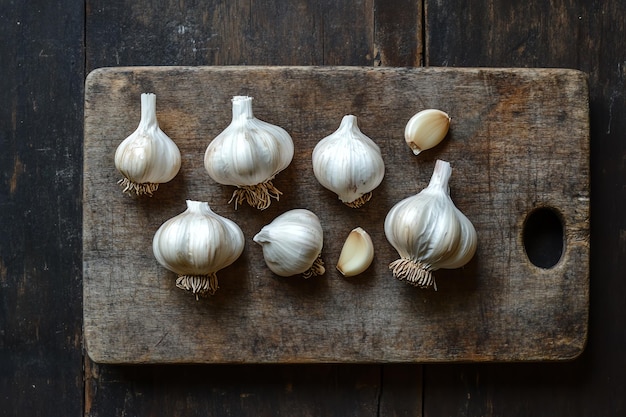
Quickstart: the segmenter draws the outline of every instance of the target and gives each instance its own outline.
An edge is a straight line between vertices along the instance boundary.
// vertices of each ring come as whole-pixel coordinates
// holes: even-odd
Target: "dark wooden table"
[[[604,2],[579,0],[510,2],[506,1],[413,1],[403,0],[252,2],[226,1],[51,1],[0,2],[0,416],[174,416],[257,416],[261,415],[318,416],[620,416],[626,414],[626,332],[623,325],[626,314],[626,173],[625,154],[626,5],[616,0]],[[583,70],[589,75],[591,138],[591,298],[588,347],[579,359],[564,363],[382,365],[318,365],[106,366],[93,363],[84,354],[82,328],[82,145],[84,80],[87,73],[98,67],[125,65],[315,65],[505,67],[563,67]]]

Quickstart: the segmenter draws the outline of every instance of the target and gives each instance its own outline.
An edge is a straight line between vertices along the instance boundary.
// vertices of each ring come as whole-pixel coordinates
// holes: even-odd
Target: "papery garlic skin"
[[[448,162],[438,160],[428,187],[417,194],[401,201],[394,205],[385,218],[384,227],[386,237],[399,254],[401,258],[389,264],[394,276],[400,280],[405,280],[411,284],[422,288],[437,287],[431,272],[441,268],[458,268],[469,262],[474,255],[477,245],[477,234],[472,223],[454,204],[450,197],[448,183],[452,170]]]
[[[206,202],[187,200],[187,210],[163,223],[156,232],[153,239],[153,253],[158,262],[166,268],[178,274],[176,287],[192,292],[196,298],[214,294],[218,287],[216,272],[228,266],[237,260],[243,251],[245,243],[243,232],[236,223],[213,212]]]
[[[314,174],[321,185],[337,194],[340,200],[347,205],[354,208],[360,207],[371,199],[372,192],[383,180],[385,168],[380,149],[377,144],[361,132],[357,124],[357,118],[353,115],[345,115],[339,127],[335,132],[318,142],[312,153],[312,161]]]
[[[444,139],[448,132],[451,120],[448,114],[440,110],[434,109],[427,109],[419,112],[412,117],[407,123],[405,130],[405,140],[407,144],[412,150],[414,155],[418,155],[422,151],[430,149],[436,146]]]
[[[137,129],[118,146],[115,153],[115,165],[117,169],[124,177],[119,183],[124,187],[123,192],[131,193],[152,195],[157,189],[159,184],[171,181],[179,172],[181,165],[181,155],[177,146],[159,127],[156,114],[156,95],[151,93],[142,93],[141,98],[141,118]]]
[[[294,144],[292,138],[283,128],[260,120],[254,117],[252,107],[252,97],[244,96],[235,96],[232,100],[232,120],[229,126],[210,142],[206,150],[204,158],[204,166],[211,178],[220,184],[238,187],[233,194],[230,202],[235,201],[235,208],[245,200],[249,205],[262,210],[270,206],[272,197],[277,200],[282,193],[274,187],[272,181],[274,177],[291,163],[294,153]]]
[[[253,240],[262,246],[264,260],[271,271],[280,276],[285,277],[301,274],[306,278],[324,274],[325,270],[321,255],[323,244],[323,231],[319,218],[311,211],[304,209],[293,209],[278,216],[269,224],[265,226],[254,236]]]
[[[336,267],[341,274],[346,277],[352,277],[360,274],[366,270],[372,263],[374,256],[374,247],[370,236],[362,227],[357,227],[351,231],[342,248]]]

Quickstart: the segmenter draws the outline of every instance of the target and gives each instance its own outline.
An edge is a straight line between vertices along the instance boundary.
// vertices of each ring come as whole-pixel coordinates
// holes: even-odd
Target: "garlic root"
[[[234,191],[232,196],[228,203],[231,204],[234,200],[235,204],[235,209],[245,201],[249,205],[260,210],[266,210],[271,204],[271,199],[279,200],[279,198],[283,193],[274,186],[271,179],[265,181],[265,182],[249,186],[240,186]]]
[[[137,196],[145,195],[152,196],[154,192],[158,189],[159,185],[158,183],[136,183],[125,177],[118,181],[118,185],[119,183],[123,189],[122,192],[130,195],[134,192]]]
[[[389,265],[389,269],[392,270],[394,277],[401,281],[405,280],[413,286],[425,289],[428,288],[433,287],[436,292],[437,288],[436,283],[430,268],[427,264],[420,262],[402,258],[394,261]]]
[[[189,291],[195,296],[197,301],[200,297],[204,298],[215,294],[215,293],[219,287],[217,277],[215,273],[211,273],[206,275],[179,275],[176,281],[176,287],[185,291]]]
[[[308,270],[303,273],[302,272],[302,277],[305,279],[311,278],[317,276],[323,275],[325,272],[324,262],[323,261],[320,254],[317,259],[313,262],[313,264]]]

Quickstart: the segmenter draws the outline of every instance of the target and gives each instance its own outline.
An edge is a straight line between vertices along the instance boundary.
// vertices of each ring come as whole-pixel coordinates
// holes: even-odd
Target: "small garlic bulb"
[[[278,200],[281,193],[272,183],[273,178],[291,163],[294,153],[294,144],[289,134],[282,128],[260,120],[254,117],[252,107],[252,97],[242,96],[235,96],[232,100],[232,120],[229,126],[216,137],[207,147],[204,158],[204,166],[211,178],[220,184],[237,186],[229,203],[235,200],[235,208],[245,200],[249,205],[262,210],[270,206],[272,197]]]
[[[448,162],[438,160],[428,187],[417,194],[401,201],[394,205],[387,215],[384,224],[385,236],[400,255],[400,259],[393,262],[389,266],[395,277],[418,287],[425,288],[436,285],[431,272],[440,268],[452,269],[461,267],[471,260],[476,250],[477,236],[473,225],[461,211],[457,209],[450,197],[448,183],[452,170]]]
[[[416,156],[422,151],[430,149],[434,147],[444,139],[448,131],[451,120],[447,113],[436,109],[427,109],[419,112],[412,117],[408,122],[405,128],[405,141],[412,150]]]
[[[117,169],[124,177],[118,182],[123,188],[123,192],[152,195],[157,189],[160,183],[166,183],[173,179],[180,170],[181,162],[181,155],[177,146],[159,127],[156,114],[156,95],[151,93],[143,93],[141,97],[141,117],[138,128],[119,145],[115,153],[115,165]]]
[[[366,270],[371,264],[374,257],[374,247],[370,236],[363,228],[357,227],[351,231],[342,248],[336,267],[343,276],[350,277],[360,274]]]
[[[357,118],[352,115],[345,115],[342,120],[338,130],[321,140],[314,148],[312,158],[314,174],[321,185],[337,194],[343,203],[354,208],[360,207],[371,199],[372,192],[383,180],[385,169],[384,164],[379,147],[371,139],[361,132],[357,124]]]
[[[253,240],[262,246],[264,260],[271,271],[280,276],[286,277],[301,274],[306,278],[324,274],[325,270],[321,255],[323,244],[323,232],[319,218],[311,211],[304,209],[293,209],[278,216],[269,224],[263,227],[259,233],[254,236]]]
[[[178,288],[192,292],[196,297],[201,296],[213,295],[218,287],[216,272],[233,263],[242,254],[244,247],[244,234],[236,223],[213,212],[207,202],[186,200],[187,210],[163,223],[156,232],[153,239],[153,253],[158,262],[166,268],[178,274],[176,284]]]

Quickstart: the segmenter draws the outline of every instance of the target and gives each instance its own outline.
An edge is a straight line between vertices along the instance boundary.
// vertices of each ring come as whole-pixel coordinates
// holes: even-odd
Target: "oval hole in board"
[[[526,217],[523,228],[523,243],[527,256],[533,265],[541,268],[548,269],[554,267],[560,260],[564,250],[564,232],[563,223],[561,217],[555,209],[548,207],[541,207],[530,212]]]

